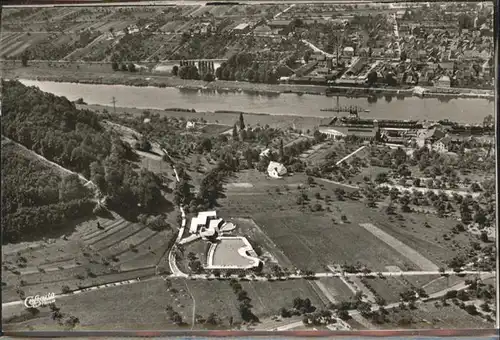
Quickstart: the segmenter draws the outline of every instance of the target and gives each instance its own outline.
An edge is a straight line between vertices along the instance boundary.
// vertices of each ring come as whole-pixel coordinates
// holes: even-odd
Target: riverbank
[[[16,66],[10,67],[2,63],[3,78],[19,78],[33,80],[73,83],[109,85],[123,85],[141,87],[156,87],[160,88],[175,87],[187,90],[194,90],[216,91],[220,93],[242,92],[252,94],[276,95],[288,93],[317,95],[342,96],[349,98],[364,98],[373,99],[372,97],[394,96],[399,98],[412,97],[422,97],[421,92],[415,91],[411,88],[373,88],[338,86],[305,85],[301,84],[266,84],[219,80],[211,82],[207,82],[200,80],[185,80],[166,74],[161,74],[145,71],[141,71],[133,73],[117,71],[112,71],[110,66],[99,64],[69,63],[52,64],[46,63],[38,63],[25,67]],[[490,100],[494,99],[493,91],[468,89],[452,89],[453,93],[442,92],[433,88],[424,88],[424,97],[445,100],[456,98],[481,98]]]
[[[108,85],[123,85],[141,87],[145,87],[149,86],[162,88],[169,87],[175,87],[196,90],[200,89],[211,90],[216,90],[219,92],[242,92],[260,94],[268,94],[273,95],[283,93],[296,93],[301,94],[324,95],[328,86],[280,84],[266,84],[220,80],[209,82],[198,80],[186,80],[168,75],[157,74],[148,72],[119,72],[94,70],[90,71],[76,67],[80,65],[69,65],[65,68],[41,66],[29,66],[25,68],[19,67],[10,69],[3,67],[3,77],[10,79],[16,78],[41,81],[48,81],[70,83],[95,84]],[[89,68],[94,66],[90,64]]]
[[[218,124],[232,126],[239,121],[239,116],[240,112],[234,111],[197,112],[180,110],[173,108],[164,110],[123,107],[116,107],[116,114],[123,114],[135,116],[141,116],[144,111],[149,111],[152,115],[157,114],[163,117],[170,117],[183,118],[187,120],[194,119],[203,119],[208,123]],[[275,128],[286,129],[290,127],[304,131],[313,130],[325,121],[326,118],[318,117],[287,115],[274,115],[259,113],[244,113],[245,122],[247,126],[269,126]],[[90,105],[86,104],[77,104],[78,109],[88,109],[98,113],[103,113],[105,109],[107,112],[113,114],[113,106],[100,105],[94,104]]]

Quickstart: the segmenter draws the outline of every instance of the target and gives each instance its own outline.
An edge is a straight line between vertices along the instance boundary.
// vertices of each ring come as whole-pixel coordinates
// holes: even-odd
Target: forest
[[[81,217],[91,215],[95,204],[92,200],[93,196],[99,195],[106,198],[107,206],[129,219],[135,220],[140,213],[153,213],[164,207],[166,202],[161,193],[161,180],[154,174],[145,170],[137,171],[134,162],[138,158],[130,146],[108,132],[101,126],[99,117],[91,111],[78,109],[66,98],[43,92],[34,87],[27,87],[17,81],[2,81],[3,92],[1,124],[2,135],[8,137],[49,160],[92,181],[98,189],[93,194],[88,192],[75,174],[63,178],[53,172],[49,166],[42,166],[36,161],[24,158],[14,152],[2,152],[2,223],[4,234],[4,242],[17,242],[23,236],[33,233],[61,227],[68,221]]]
[[[22,153],[21,148],[2,139],[1,161],[2,165],[2,196],[1,207],[3,239],[4,243],[14,242],[22,240],[24,236],[39,233],[42,227],[45,235],[68,220],[73,219],[91,214],[95,204],[89,198],[90,192],[85,188],[76,175],[63,176],[51,167],[32,156]]]

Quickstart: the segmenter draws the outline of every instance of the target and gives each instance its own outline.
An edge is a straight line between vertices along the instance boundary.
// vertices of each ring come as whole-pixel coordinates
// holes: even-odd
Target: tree
[[[212,149],[212,140],[209,138],[204,138],[198,146],[197,148],[199,153],[208,152],[210,152]]]
[[[233,127],[232,134],[233,140],[236,140],[234,141],[238,140],[238,133],[237,126],[235,123]]]
[[[312,51],[311,50],[307,50],[304,55],[304,60],[306,64],[309,63],[310,58],[312,54]]]
[[[219,324],[219,319],[217,315],[218,314],[211,312],[213,313],[210,313],[205,321],[205,323],[210,325],[215,326]]]
[[[245,125],[243,115],[243,113],[240,113],[239,120],[239,128],[240,130],[244,130],[245,129]]]
[[[179,71],[179,67],[176,65],[174,65],[172,69],[172,75],[177,76]]]
[[[214,75],[210,73],[206,73],[203,77],[203,80],[207,82],[211,82],[215,80],[215,76]]]
[[[346,310],[339,310],[337,313],[338,316],[341,320],[346,321],[350,319],[350,316],[348,311]]]
[[[386,300],[379,296],[376,296],[375,301],[379,306],[385,306],[386,304]]]
[[[396,207],[395,209],[393,202],[392,204],[392,199],[389,203],[389,204],[385,210],[386,214],[389,215],[394,215],[396,212]]]
[[[488,115],[484,118],[483,123],[483,127],[489,127],[493,126],[494,122],[494,119],[492,115],[490,115],[492,114]]]
[[[79,177],[75,174],[71,174],[71,175],[64,177],[61,182],[59,188],[59,197],[60,201],[69,201],[78,199],[85,195],[86,189],[81,182]]]
[[[388,180],[388,174],[385,172],[381,172],[383,173],[378,173],[375,179],[375,182],[378,183],[386,183]]]
[[[22,53],[21,58],[21,62],[23,67],[27,67],[28,66],[29,54],[27,50],[26,50]]]
[[[131,63],[129,63],[127,67],[128,71],[131,72],[136,72],[136,69],[135,64]]]
[[[123,64],[120,66],[121,71],[128,71],[127,65]]]
[[[136,149],[141,151],[150,152],[152,147],[151,143],[149,141],[145,136],[141,136],[140,140],[137,143],[136,141],[135,147]]]
[[[390,86],[395,86],[397,85],[397,81],[392,73],[387,73],[385,77],[385,82]]]
[[[378,78],[377,72],[376,71],[372,71],[368,74],[367,79],[367,81],[368,85],[372,85],[376,83]]]
[[[280,161],[283,162],[284,158],[284,152],[283,139],[280,139],[279,156]]]
[[[117,71],[119,70],[119,66],[117,62],[115,61],[112,62],[112,67],[113,71]]]
[[[183,320],[181,315],[180,314],[176,312],[172,312],[172,314],[170,318],[173,323],[177,325],[181,325],[183,324]]]
[[[49,307],[51,311],[51,318],[54,320],[58,320],[62,319],[63,315],[60,311],[60,308],[55,305],[55,303],[51,303],[49,306]]]
[[[69,316],[68,319],[65,320],[65,325],[70,328],[74,328],[76,325],[80,323],[79,319],[77,317],[73,316]]]
[[[486,231],[482,231],[480,235],[480,238],[482,242],[486,242],[485,243],[489,241],[488,235]]]
[[[466,305],[464,309],[465,309],[466,312],[472,315],[477,315],[478,313],[476,306],[473,304],[468,304],[470,305]]]

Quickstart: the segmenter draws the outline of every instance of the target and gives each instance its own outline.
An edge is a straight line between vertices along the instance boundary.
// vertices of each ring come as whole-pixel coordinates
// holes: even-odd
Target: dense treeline
[[[20,143],[39,154],[71,170],[81,172],[86,178],[89,174],[89,167],[92,162],[104,158],[111,152],[111,139],[103,130],[100,125],[96,114],[88,110],[77,110],[75,105],[66,98],[43,92],[36,87],[27,87],[16,81],[3,81],[3,92],[1,126],[3,134]]]
[[[27,87],[16,81],[3,81],[3,114],[1,118],[3,134],[50,160],[91,179],[107,199],[108,206],[130,219],[134,219],[141,213],[154,212],[166,202],[161,194],[161,182],[154,174],[147,171],[136,172],[131,163],[137,156],[130,146],[103,129],[96,114],[88,110],[80,110],[66,98],[43,92],[34,87]],[[34,183],[28,181],[22,191],[14,184],[22,181],[22,177],[16,178],[11,177],[17,173],[32,177],[43,176],[40,170],[22,163],[13,165],[5,173],[12,176],[5,179],[6,186],[10,186],[11,195],[6,209],[12,214],[20,203],[23,207],[30,208],[66,202],[79,198],[78,192],[85,192],[76,175],[63,180],[57,185],[58,178],[53,178],[45,184],[41,181]],[[63,223],[64,218],[52,219],[40,216],[40,221],[28,228],[36,229],[47,223],[51,224],[56,221]],[[77,215],[81,216],[89,209],[83,208]],[[17,229],[22,225],[11,225],[6,228]],[[68,209],[60,205],[61,214]],[[17,221],[15,217],[5,222]],[[38,213],[44,216],[45,210]],[[58,188],[58,192],[53,191]]]
[[[277,83],[279,76],[277,72],[275,72],[274,67],[269,63],[260,63],[255,60],[255,56],[249,53],[239,53],[241,54],[236,54],[230,57],[227,62],[223,62],[220,67],[216,69],[216,78],[223,80],[231,80],[246,81],[258,83]]]
[[[43,229],[44,233],[52,231],[68,220],[91,214],[95,204],[89,200],[89,191],[85,189],[76,175],[71,175],[63,178],[56,172],[36,159],[24,155],[12,144],[2,142],[2,197],[1,206],[3,243],[16,242],[22,240],[23,235],[39,232]]]

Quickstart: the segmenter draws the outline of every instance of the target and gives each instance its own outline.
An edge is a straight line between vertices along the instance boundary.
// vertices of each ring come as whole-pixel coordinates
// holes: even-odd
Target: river
[[[323,95],[300,95],[294,94],[262,95],[243,93],[224,93],[180,90],[176,88],[138,87],[119,85],[99,85],[26,80],[19,80],[25,85],[38,87],[42,90],[66,97],[71,101],[81,98],[89,104],[111,105],[114,96],[117,106],[154,109],[177,108],[195,109],[201,111],[231,110],[253,113],[266,113],[276,115],[320,116],[329,117],[336,115],[332,112],[322,112],[321,109],[330,108],[337,106],[337,97],[327,97]],[[435,120],[448,119],[452,121],[467,123],[482,123],[484,117],[490,114],[494,114],[494,103],[485,99],[468,99],[460,98],[444,101],[434,98],[407,97],[403,99],[382,96],[375,102],[368,102],[368,98],[355,98],[339,97],[339,105],[344,106],[357,106],[371,111],[361,113],[361,116],[379,119],[398,119]]]

